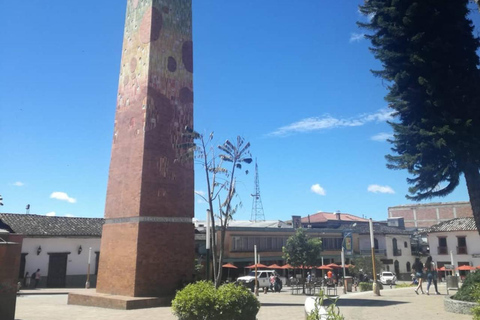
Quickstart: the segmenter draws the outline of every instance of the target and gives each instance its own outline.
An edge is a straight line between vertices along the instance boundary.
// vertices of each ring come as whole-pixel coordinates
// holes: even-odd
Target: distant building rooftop
[[[333,213],[324,212],[320,212],[301,218],[302,224],[315,223],[319,223],[331,221],[356,222],[367,222],[370,220],[363,218],[359,217],[346,213],[339,213],[341,212]]]
[[[21,234],[25,236],[36,237],[65,236],[76,236],[81,237],[85,236],[96,237],[101,237],[102,229],[104,222],[104,218],[88,218],[66,217],[47,216],[31,214],[0,213],[0,228],[9,230],[11,232]]]
[[[441,232],[458,231],[477,231],[474,218],[472,217],[468,217],[466,218],[458,218],[442,222],[433,226],[426,230],[427,233]]]

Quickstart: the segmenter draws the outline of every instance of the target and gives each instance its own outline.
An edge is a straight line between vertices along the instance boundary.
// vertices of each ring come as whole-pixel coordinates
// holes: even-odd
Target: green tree
[[[351,267],[350,270],[351,271],[355,274],[357,274],[361,273],[366,274],[373,278],[373,270],[372,257],[370,256],[359,256],[361,257],[356,257],[353,263],[355,267]],[[375,273],[378,274],[383,268],[383,264],[376,256],[375,258]]]
[[[480,233],[480,107],[480,89],[479,59],[476,52],[480,45],[479,39],[473,35],[472,21],[467,18],[468,12],[468,0],[366,0],[360,11],[373,18],[367,23],[357,23],[372,32],[365,36],[372,42],[371,50],[376,59],[380,60],[383,68],[372,73],[387,81],[389,93],[385,97],[397,121],[390,122],[394,132],[392,155],[386,155],[389,169],[406,169],[414,177],[406,179],[410,185],[408,199],[417,201],[450,194],[459,185],[461,174],[465,176],[471,204],[477,227]]]
[[[240,201],[236,202],[234,200],[237,195],[236,188],[236,178],[239,171],[243,169],[243,165],[252,163],[252,158],[249,149],[251,144],[245,141],[242,137],[238,136],[234,142],[227,140],[222,144],[215,147],[213,141],[214,135],[212,133],[207,137],[196,132],[187,127],[184,136],[184,142],[178,146],[186,152],[181,153],[179,160],[186,160],[195,157],[198,164],[202,166],[205,174],[205,179],[207,191],[206,194],[198,193],[196,194],[208,203],[210,215],[210,220],[217,222],[212,224],[211,243],[214,279],[216,289],[221,285],[225,237],[228,224],[238,209],[242,205]],[[215,223],[219,223],[220,235],[218,245],[216,236],[217,227]],[[244,171],[248,175],[248,169]]]
[[[295,235],[290,236],[287,240],[286,245],[282,249],[283,253],[283,257],[288,263],[294,267],[307,266],[313,266],[320,265],[321,261],[321,246],[322,242],[320,238],[309,237],[303,229],[299,227],[296,231]],[[305,279],[305,269],[302,267],[302,278]],[[303,293],[305,293],[305,284],[303,287]]]

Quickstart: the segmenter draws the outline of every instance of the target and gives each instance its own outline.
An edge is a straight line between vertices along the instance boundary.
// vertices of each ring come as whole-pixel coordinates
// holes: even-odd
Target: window
[[[410,272],[411,270],[411,266],[410,262],[407,262],[406,264],[406,268],[407,272]]]
[[[448,254],[447,240],[446,237],[439,237],[438,240],[439,241],[438,252],[439,255],[444,255]]]
[[[342,246],[342,242],[344,240],[341,238],[322,238],[322,249],[325,250],[340,250]]]
[[[257,245],[257,251],[262,252],[281,252],[283,247],[286,243],[287,237],[272,237],[238,236],[232,236],[232,244],[231,251],[236,252],[242,252],[253,251],[254,245]]]
[[[402,250],[398,249],[397,239],[395,238],[392,239],[393,251],[393,255],[395,256],[399,256],[401,255],[401,251]]]
[[[408,248],[408,244],[406,240],[404,243],[404,248]]]
[[[457,254],[467,254],[467,250],[466,237],[464,236],[458,236],[457,239]]]
[[[374,249],[377,250],[379,249],[379,246],[378,241],[375,237],[374,240]]]

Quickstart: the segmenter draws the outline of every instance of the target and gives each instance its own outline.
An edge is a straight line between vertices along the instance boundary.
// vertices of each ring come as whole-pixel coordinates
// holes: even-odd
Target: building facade
[[[23,236],[23,242],[21,250],[20,267],[18,278],[24,283],[24,278],[27,272],[30,276],[39,268],[41,276],[39,287],[61,288],[66,287],[86,287],[88,263],[90,254],[90,274],[89,278],[91,287],[95,287],[100,247],[101,230],[104,220],[97,218],[53,217],[30,214],[16,214],[0,213],[0,227]]]
[[[442,222],[456,218],[473,217],[471,206],[469,202],[452,202],[444,203],[438,202],[440,203],[418,204],[413,204],[396,206],[388,208],[388,218],[392,218],[399,217],[404,218],[405,226],[407,228],[427,228]]]
[[[475,225],[474,217],[470,218],[458,218],[443,222],[433,226],[427,230],[430,253],[434,261],[436,261],[439,267],[450,264],[453,264],[455,268],[463,265],[476,266],[480,266],[480,236]]]

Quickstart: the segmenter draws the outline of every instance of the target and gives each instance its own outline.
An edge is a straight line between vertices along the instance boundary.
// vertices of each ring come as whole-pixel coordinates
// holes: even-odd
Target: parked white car
[[[380,274],[380,282],[385,285],[394,285],[397,279],[394,273],[387,271],[385,271]]]
[[[263,290],[263,288],[270,288],[270,278],[274,272],[273,270],[257,270],[257,272],[258,286],[259,290]],[[255,270],[251,270],[248,275],[237,278],[237,282],[240,283],[244,284],[245,286],[249,288],[253,291],[254,290],[255,282]],[[285,279],[281,277],[280,278],[284,284]]]

